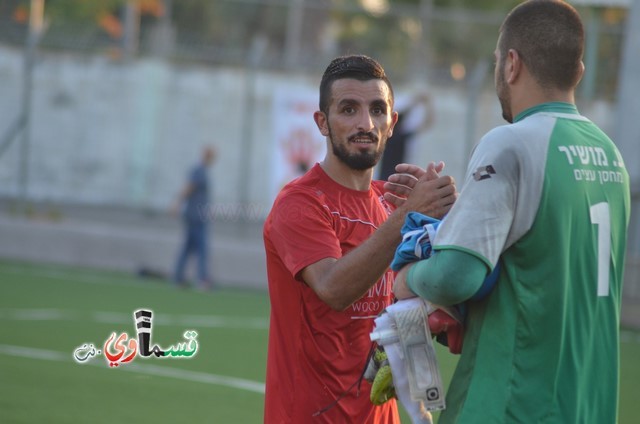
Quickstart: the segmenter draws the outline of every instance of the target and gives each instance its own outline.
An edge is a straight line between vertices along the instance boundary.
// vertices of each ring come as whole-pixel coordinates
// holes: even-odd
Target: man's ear
[[[395,126],[397,123],[399,115],[397,111],[394,111],[392,114],[392,123],[388,132],[387,137],[391,137],[393,133],[393,128],[394,130]]]
[[[579,76],[576,85],[581,81],[585,71],[585,66],[583,61],[580,61]]]
[[[329,130],[327,117],[324,112],[319,111],[315,111],[313,116],[316,124],[322,135],[326,137],[329,136]]]
[[[519,76],[521,72],[524,65],[516,49],[509,49],[507,55],[507,59],[505,64],[506,68],[505,73],[505,79],[507,83],[511,84],[515,83]]]

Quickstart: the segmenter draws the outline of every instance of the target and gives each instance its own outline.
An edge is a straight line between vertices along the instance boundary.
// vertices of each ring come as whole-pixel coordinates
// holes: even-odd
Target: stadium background
[[[104,6],[81,16],[71,16],[75,1],[7,0],[0,3],[0,202],[0,265],[10,270],[0,274],[1,319],[4,327],[0,345],[9,346],[16,332],[51,331],[57,320],[17,324],[16,310],[39,310],[47,304],[42,284],[56,276],[73,281],[114,280],[124,292],[135,292],[151,283],[149,294],[170,288],[165,280],[138,278],[141,271],[164,275],[171,269],[180,239],[180,224],[167,211],[182,185],[188,168],[197,158],[202,144],[215,144],[220,156],[211,173],[215,191],[211,207],[213,251],[211,257],[214,278],[220,291],[246,289],[263,297],[266,284],[261,237],[261,225],[284,174],[287,131],[299,130],[289,119],[297,104],[311,116],[319,78],[329,60],[337,54],[359,52],[379,58],[392,78],[397,96],[402,101],[417,92],[427,93],[433,101],[434,124],[416,138],[412,163],[445,160],[448,172],[461,182],[470,147],[487,130],[502,123],[493,88],[492,57],[498,25],[514,1],[362,0],[343,1],[279,0],[217,0],[213,2],[156,0],[87,2]],[[574,0],[587,24],[586,74],[578,93],[578,108],[612,136],[622,151],[632,179],[633,199],[622,320],[632,341],[640,324],[640,142],[636,123],[640,102],[640,60],[635,52],[640,51],[640,3],[622,0]],[[210,294],[179,293],[181,301],[201,302],[194,310],[215,315],[216,291]],[[81,283],[67,288],[87,310],[110,308],[83,292]],[[174,308],[166,301],[158,313],[187,313],[188,307]],[[29,20],[32,8],[44,6],[44,21]],[[8,362],[3,360],[0,375],[6,375]],[[37,342],[25,340],[25,346],[42,347]],[[76,346],[62,345],[61,352]],[[74,307],[62,304],[52,309]]]

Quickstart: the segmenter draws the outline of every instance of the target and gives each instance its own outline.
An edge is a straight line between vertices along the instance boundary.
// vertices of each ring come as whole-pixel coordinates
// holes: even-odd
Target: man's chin
[[[359,171],[363,171],[368,170],[376,166],[380,158],[374,157],[360,155],[362,156],[351,156],[347,158],[341,157],[340,160],[351,169]]]
[[[382,152],[378,151],[374,145],[364,145],[370,147],[369,149],[357,148],[359,149],[353,149],[351,143],[346,146],[338,146],[332,143],[333,154],[338,158],[338,160],[350,168],[357,171],[363,171],[368,170],[376,166],[382,156]]]

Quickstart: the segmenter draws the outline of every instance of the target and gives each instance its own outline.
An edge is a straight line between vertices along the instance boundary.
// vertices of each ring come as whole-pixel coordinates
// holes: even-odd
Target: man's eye
[[[375,108],[372,109],[372,113],[375,115],[379,115],[384,114],[384,109],[375,107],[377,108]]]
[[[355,109],[352,107],[345,107],[343,110],[343,112],[347,114],[351,114],[355,112]]]

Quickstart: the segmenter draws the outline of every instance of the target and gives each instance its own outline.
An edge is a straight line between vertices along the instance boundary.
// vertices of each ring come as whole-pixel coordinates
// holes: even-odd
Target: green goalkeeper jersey
[[[629,178],[618,150],[609,138],[593,123],[579,114],[574,105],[563,103],[546,103],[527,110],[517,116],[514,123],[496,128],[485,135],[474,150],[458,201],[441,224],[433,244],[435,250],[458,249],[478,257],[492,270],[500,258],[502,266],[501,275],[492,293],[481,301],[469,302],[463,351],[447,395],[447,408],[441,416],[440,423],[617,423],[619,372],[619,322],[626,240],[630,209]]]

